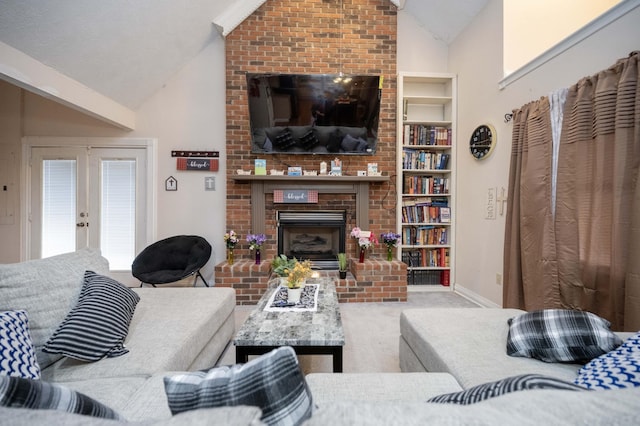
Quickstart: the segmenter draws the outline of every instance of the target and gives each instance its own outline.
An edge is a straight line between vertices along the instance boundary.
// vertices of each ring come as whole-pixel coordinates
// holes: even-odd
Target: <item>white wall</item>
[[[502,274],[505,216],[498,215],[497,220],[485,220],[483,208],[486,190],[491,187],[507,189],[512,125],[504,123],[504,114],[559,88],[571,86],[581,78],[607,68],[619,59],[640,48],[640,7],[634,10],[508,86],[502,91],[497,88],[502,75],[502,0],[491,0],[468,28],[449,47],[449,71],[458,74],[458,114],[457,203],[456,288],[498,305],[502,302],[502,287],[496,284],[496,273]],[[469,136],[476,126],[483,123],[494,124],[498,137],[497,147],[488,159],[481,161],[474,160],[467,149]]]
[[[158,189],[157,211],[158,225],[158,239],[177,234],[195,234],[206,238],[213,247],[212,258],[205,269],[206,277],[210,277],[215,264],[221,262],[225,256],[223,236],[225,232],[225,208],[226,204],[225,161],[226,120],[225,111],[225,58],[223,39],[217,38],[137,110],[137,126],[132,136],[158,137],[157,167],[158,171],[155,184]],[[171,151],[176,149],[220,151],[219,172],[181,171],[176,170],[176,159],[171,157]],[[170,175],[178,180],[178,192],[164,191],[164,182]],[[216,180],[216,191],[205,191],[204,178],[214,176]]]
[[[412,15],[401,9],[397,15],[397,68],[398,72],[447,72],[448,66],[448,46],[442,41],[436,40],[430,32],[423,26],[418,23]]]
[[[25,93],[23,129],[24,136],[96,136],[156,138],[158,142],[157,149],[157,178],[153,183],[157,189],[157,202],[154,207],[157,218],[157,239],[180,234],[197,234],[207,239],[213,247],[213,256],[202,272],[209,280],[213,273],[213,267],[224,259],[225,253],[224,245],[226,192],[225,175],[225,137],[226,132],[225,99],[225,63],[224,40],[217,38],[136,111],[136,131],[126,132],[33,94]],[[220,170],[216,172],[176,171],[176,159],[171,156],[171,150],[203,150],[220,152]],[[164,182],[170,175],[178,180],[178,192],[164,191]],[[205,191],[205,176],[216,176],[216,191]],[[19,138],[13,145],[19,151]]]
[[[504,41],[504,59],[505,75],[522,66],[554,45],[569,36],[612,7],[620,2],[620,0],[561,0],[537,0],[533,1],[511,0],[504,0]]]

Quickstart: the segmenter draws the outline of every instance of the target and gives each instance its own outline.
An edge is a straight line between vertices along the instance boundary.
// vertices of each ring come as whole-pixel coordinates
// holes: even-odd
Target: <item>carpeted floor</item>
[[[456,293],[448,291],[439,292],[433,291],[410,291],[407,302],[377,303],[342,303],[340,307],[346,342],[343,355],[343,362],[344,372],[399,372],[398,357],[399,319],[401,310],[412,308],[447,307],[459,307],[480,308],[477,304]],[[300,356],[300,362],[305,374],[312,372],[332,372],[331,356]],[[240,327],[254,306],[236,306],[236,330]],[[235,348],[230,344],[218,365],[227,365],[235,363]]]

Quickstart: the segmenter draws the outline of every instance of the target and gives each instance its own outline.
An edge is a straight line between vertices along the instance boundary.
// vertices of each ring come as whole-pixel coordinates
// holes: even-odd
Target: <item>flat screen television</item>
[[[255,154],[307,154],[374,155],[377,149],[381,91],[381,76],[369,75],[290,74],[264,74],[248,73],[246,77],[252,142],[251,152]]]

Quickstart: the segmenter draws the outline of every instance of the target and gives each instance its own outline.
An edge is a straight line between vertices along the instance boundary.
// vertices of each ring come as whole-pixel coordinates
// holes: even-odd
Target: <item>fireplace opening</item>
[[[346,240],[346,211],[277,211],[278,255],[282,254],[302,260],[308,259],[312,261],[315,269],[338,269],[337,256],[338,252],[345,252]]]

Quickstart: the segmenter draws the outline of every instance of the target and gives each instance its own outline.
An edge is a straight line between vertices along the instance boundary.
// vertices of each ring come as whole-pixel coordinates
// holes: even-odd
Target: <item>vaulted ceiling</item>
[[[262,4],[265,0],[78,0],[0,0],[0,43],[4,43],[2,52],[14,49],[124,107],[134,110],[210,43],[237,24]],[[411,16],[437,39],[449,45],[489,0],[390,0]],[[0,56],[0,78],[7,76],[5,62]],[[339,4],[350,0],[328,0]]]

